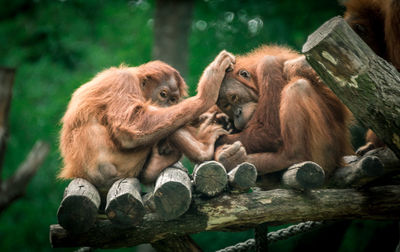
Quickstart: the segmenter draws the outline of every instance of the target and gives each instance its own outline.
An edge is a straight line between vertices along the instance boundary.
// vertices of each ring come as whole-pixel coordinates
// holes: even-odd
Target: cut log
[[[306,190],[313,189],[321,187],[324,183],[325,179],[325,174],[323,169],[319,165],[314,162],[310,161],[306,161],[301,163],[295,164],[290,167],[283,173],[282,178],[282,184],[287,187],[299,190]]]
[[[72,180],[64,192],[64,197],[57,212],[58,222],[61,226],[67,230],[72,233],[79,233],[84,232],[88,230],[92,227],[96,220],[96,218],[100,204],[101,199],[99,194],[95,187],[92,184],[85,180],[80,178]]]
[[[214,161],[207,161],[195,166],[193,173],[193,182],[195,190],[203,195],[211,197],[216,195],[222,192],[226,188],[228,180],[226,171],[224,167],[221,163]]]
[[[266,222],[272,225],[293,223],[308,220],[312,221],[352,219],[387,220],[398,220],[400,216],[400,185],[372,187],[364,190],[348,189],[326,189],[310,190],[307,194],[298,192],[294,190],[279,189],[264,191],[254,188],[251,193],[239,194],[225,194],[212,198],[194,197],[192,206],[185,214],[174,220],[161,221],[152,214],[145,215],[143,224],[136,227],[121,229],[109,221],[97,221],[94,227],[83,234],[72,234],[58,225],[51,225],[50,230],[51,243],[54,248],[61,247],[72,247],[87,246],[97,248],[116,248],[133,246],[144,243],[150,243],[170,237],[201,232],[207,230],[230,231],[248,229],[256,226],[260,223]]]
[[[360,158],[355,157],[357,156],[348,157],[344,160],[348,161],[347,166],[343,167],[337,169],[330,180],[329,185],[336,188],[353,187],[360,187],[365,185],[379,176],[383,175],[384,171],[383,165],[379,158],[375,156],[366,155]]]
[[[139,180],[136,178],[125,178],[117,181],[113,184],[109,191],[107,195],[107,202],[106,206],[105,211],[109,219],[113,222],[119,225],[123,226],[127,225],[131,226],[140,224],[142,222],[145,211],[140,192],[141,192],[141,186]]]
[[[157,214],[161,219],[165,220],[169,220],[174,219],[185,213],[188,209],[191,203],[192,197],[192,188],[190,179],[187,170],[183,170],[179,164],[179,167],[170,167],[163,170],[157,179],[155,186],[154,195],[154,200],[155,210]]]
[[[312,34],[308,37],[307,41],[304,45],[302,50],[311,66],[346,106],[352,111],[354,115],[364,126],[373,130],[379,138],[383,141],[391,148],[398,158],[400,158],[400,75],[394,66],[377,56],[368,46],[351,28],[341,17],[335,17],[325,23]]]
[[[255,186],[256,181],[257,177],[257,172],[256,168],[253,164],[246,162],[245,162],[232,169],[228,174],[228,178],[229,184],[232,190],[242,192],[248,191],[251,187]]]
[[[377,148],[366,153],[365,156],[377,156],[382,163],[384,168],[384,173],[387,174],[393,172],[400,172],[400,161],[394,153],[388,148]]]

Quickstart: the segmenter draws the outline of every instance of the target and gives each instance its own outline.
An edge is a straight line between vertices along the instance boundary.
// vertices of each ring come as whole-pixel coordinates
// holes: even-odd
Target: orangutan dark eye
[[[165,91],[161,91],[160,94],[161,97],[165,99],[167,96],[167,92]]]
[[[247,79],[251,78],[250,77],[250,73],[245,70],[240,70],[239,73],[239,75]]]
[[[236,103],[238,100],[238,96],[236,95],[232,95],[231,98],[232,103]]]

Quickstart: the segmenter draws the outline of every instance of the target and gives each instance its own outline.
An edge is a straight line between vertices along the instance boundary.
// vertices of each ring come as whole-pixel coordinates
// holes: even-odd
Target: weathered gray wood
[[[307,41],[304,45],[302,50],[305,55],[307,60],[321,78],[353,113],[356,118],[366,127],[371,128],[381,140],[385,142],[394,152],[400,158],[400,74],[392,65],[376,55],[367,45],[349,26],[341,17],[335,17],[328,21],[308,37]]]
[[[310,161],[305,161],[291,166],[283,173],[282,177],[282,181],[283,185],[293,189],[302,190],[306,190],[313,189],[321,187],[324,183],[325,179],[325,174],[323,169],[319,165],[314,162]]]
[[[207,161],[195,166],[193,173],[193,182],[195,190],[203,195],[212,197],[222,192],[226,188],[228,180],[226,171],[224,167],[221,163],[214,161]]]
[[[64,192],[64,197],[57,212],[58,222],[61,226],[67,230],[72,233],[81,233],[86,231],[94,225],[100,204],[101,199],[99,194],[96,188],[92,184],[85,180],[81,178],[76,179],[72,180]]]
[[[231,188],[240,192],[248,191],[251,187],[255,186],[256,181],[257,177],[257,171],[254,165],[247,162],[245,162],[232,169],[228,174],[228,181]]]
[[[3,161],[5,153],[6,147],[6,142],[8,134],[8,117],[12,96],[12,91],[14,80],[15,70],[8,68],[0,68],[0,174],[1,174]],[[1,182],[1,176],[0,177],[0,184]]]
[[[98,221],[93,228],[83,234],[71,234],[58,225],[51,225],[50,230],[51,243],[53,247],[70,247],[87,246],[99,248],[116,248],[133,246],[144,243],[153,242],[173,236],[178,236],[210,230],[229,231],[254,227],[260,223],[267,222],[271,224],[279,224],[299,222],[306,220],[316,221],[323,220],[360,219],[383,220],[398,220],[400,216],[400,185],[372,187],[364,190],[348,189],[325,189],[311,190],[306,194],[298,192],[294,190],[278,189],[266,191],[261,191],[256,188],[250,193],[242,194],[225,194],[212,198],[204,199],[200,197],[194,197],[192,207],[183,215],[176,219],[168,221],[162,221],[153,214],[146,214],[143,223],[139,226],[120,230],[120,228],[109,221]]]
[[[351,160],[347,157],[347,166],[339,168],[335,171],[332,177],[329,182],[329,185],[336,188],[353,187],[360,187],[365,185],[369,182],[373,180],[382,175],[383,175],[384,171],[383,165],[379,158],[375,156],[366,155],[362,157]]]
[[[353,156],[347,156],[343,158],[348,165],[337,169],[329,181],[328,186],[336,188],[347,188],[352,187],[356,188],[372,184],[371,183],[394,175],[400,173],[400,161],[392,151],[388,148],[379,148],[367,152],[363,157]]]
[[[170,167],[163,170],[157,179],[155,186],[154,193],[154,198],[155,210],[157,214],[161,219],[165,220],[169,220],[174,219],[185,213],[188,209],[191,203],[192,197],[192,188],[190,179],[188,175],[187,171],[180,168],[174,167]]]
[[[125,178],[119,180],[115,182],[109,190],[107,196],[107,202],[106,206],[105,211],[109,219],[113,222],[117,224],[122,226],[127,225],[137,225],[142,222],[145,211],[144,205],[142,201],[141,194],[141,186],[139,180],[136,178]]]
[[[9,178],[1,183],[0,184],[0,212],[7,208],[12,202],[22,196],[23,196],[30,181],[44,161],[47,156],[50,146],[46,143],[41,141],[37,141],[22,164],[18,168],[14,174]]]
[[[393,172],[400,171],[400,161],[394,153],[388,148],[377,148],[366,153],[365,156],[375,156],[379,158],[379,159],[383,164],[384,168],[384,172],[385,174]]]

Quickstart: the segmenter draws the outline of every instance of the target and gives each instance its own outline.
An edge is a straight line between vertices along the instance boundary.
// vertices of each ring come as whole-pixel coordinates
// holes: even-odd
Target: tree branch
[[[0,174],[1,174],[2,166],[6,148],[6,142],[8,134],[8,117],[10,105],[12,97],[12,90],[15,72],[15,69],[4,68],[0,68]],[[1,176],[0,177],[0,184],[1,182]]]
[[[23,195],[27,186],[29,182],[43,162],[49,151],[49,144],[39,141],[35,143],[35,144],[26,159],[19,167],[13,176],[6,181],[4,181],[0,186],[0,213],[10,204],[15,200]]]

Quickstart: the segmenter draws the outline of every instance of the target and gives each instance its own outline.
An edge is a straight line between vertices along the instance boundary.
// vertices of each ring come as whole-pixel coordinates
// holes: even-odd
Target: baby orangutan
[[[138,177],[143,171],[143,179],[147,182],[152,182],[163,169],[179,160],[181,151],[192,159],[201,161],[212,158],[215,139],[225,131],[206,121],[195,131],[193,127],[185,126],[205,112],[216,103],[220,86],[225,75],[225,70],[231,67],[236,59],[229,53],[223,50],[205,70],[198,84],[197,95],[179,102],[181,97],[186,95],[186,83],[175,69],[161,61],[155,61],[136,67],[128,67],[110,68],[100,73],[90,81],[75,91],[62,120],[62,127],[60,141],[60,149],[64,162],[64,166],[59,176],[61,178],[84,178],[93,184],[103,193],[107,191],[115,180],[126,177]],[[178,151],[174,147],[186,146]],[[203,147],[198,151],[198,144]]]

